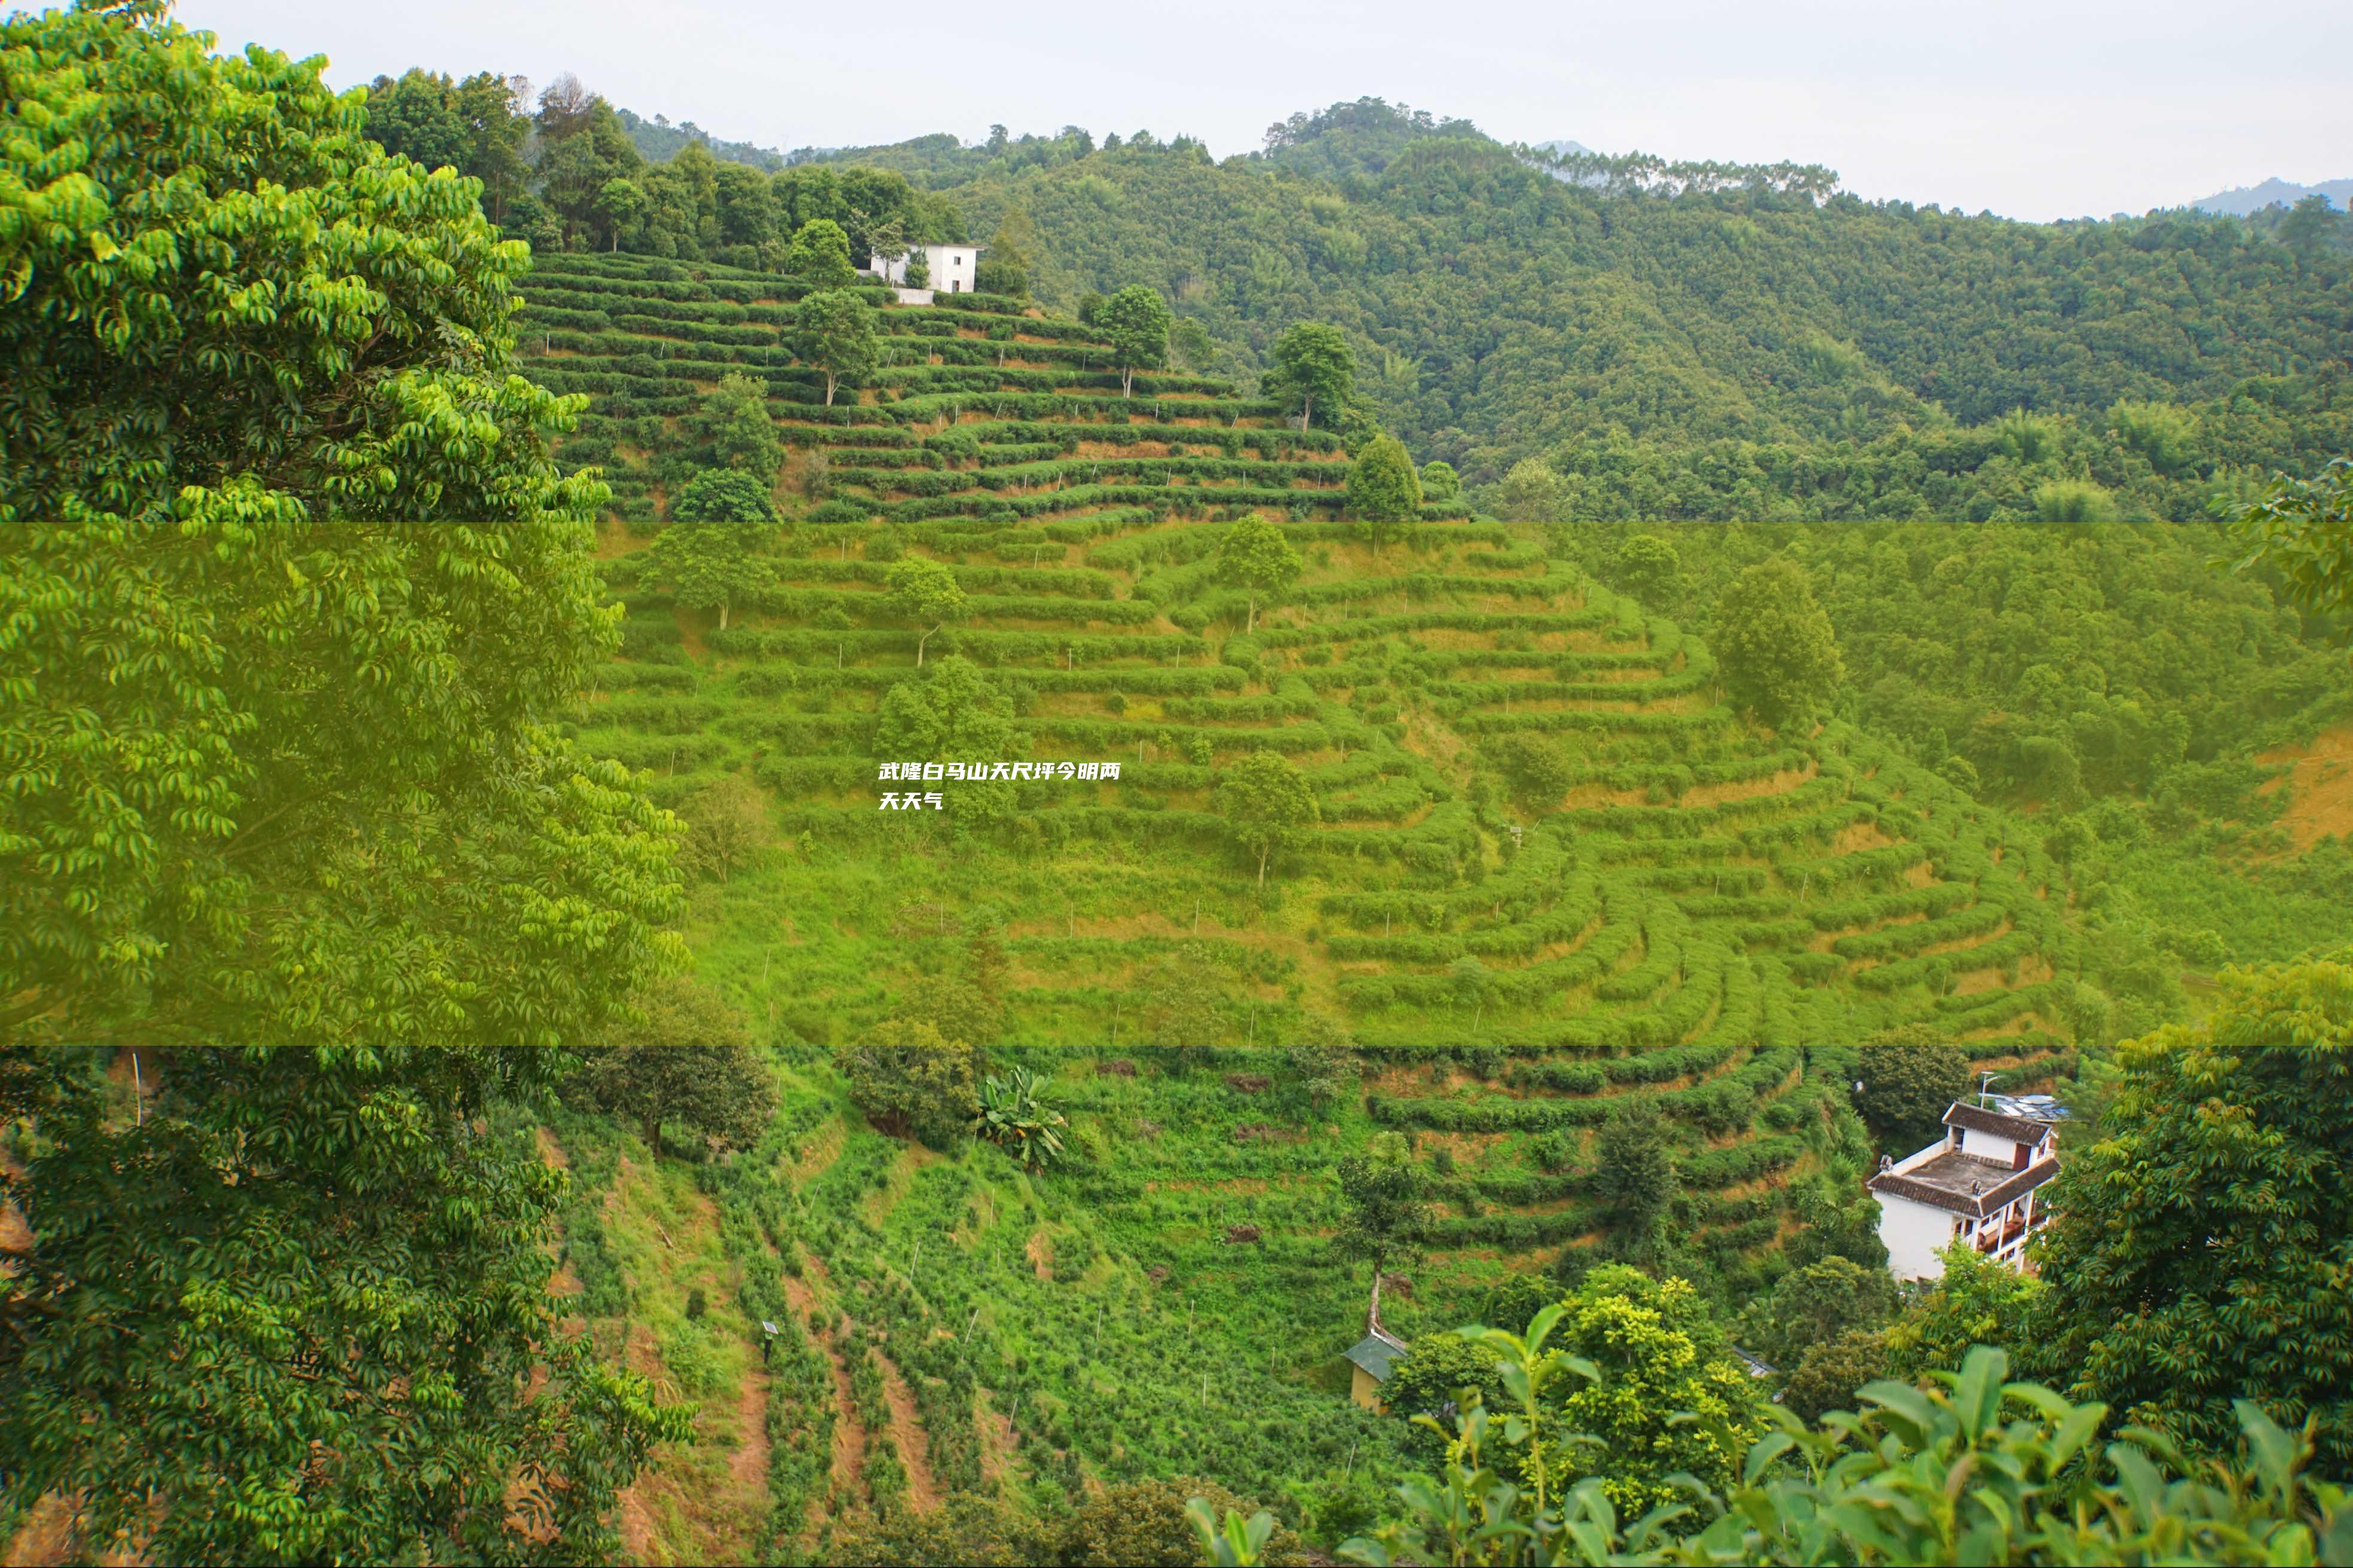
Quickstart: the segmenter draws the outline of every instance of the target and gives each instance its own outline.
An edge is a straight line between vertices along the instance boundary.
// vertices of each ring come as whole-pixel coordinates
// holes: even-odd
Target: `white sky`
[[[1257,147],[1270,121],[1365,94],[1468,119],[1504,141],[1567,137],[1609,153],[1638,149],[1676,158],[1825,163],[1855,192],[2041,220],[2167,206],[2273,175],[2305,183],[2353,175],[2353,93],[2345,89],[2353,8],[2342,0],[1992,0],[1932,5],[1915,0],[1498,0],[1482,6],[1369,0],[1346,7],[1211,0],[1145,7],[1102,0],[1008,0],[967,5],[736,0],[180,0],[179,18],[234,48],[254,39],[299,56],[324,52],[339,86],[420,65],[460,74],[486,68],[542,81],[568,69],[617,104],[765,146],[872,144],[944,130],[975,142],[987,128],[1196,134],[1219,156]]]

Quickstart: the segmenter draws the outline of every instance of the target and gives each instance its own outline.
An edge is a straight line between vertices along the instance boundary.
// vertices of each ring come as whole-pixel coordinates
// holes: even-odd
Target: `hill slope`
[[[1342,464],[1331,437],[1278,426],[1269,406],[1205,378],[1147,373],[1124,403],[1077,324],[1005,315],[973,296],[954,308],[892,309],[892,340],[943,361],[884,368],[859,404],[821,409],[800,366],[765,365],[800,479],[821,453],[835,498],[791,533],[772,584],[727,631],[680,614],[612,534],[613,579],[631,588],[630,659],[613,668],[583,728],[595,748],[674,776],[672,794],[733,769],[768,784],[793,855],[723,889],[707,940],[765,976],[757,998],[812,1039],[856,1031],[971,932],[1004,942],[1010,1039],[1127,1041],[1171,1026],[1153,996],[1193,995],[1233,1042],[1287,1029],[1304,1009],[1342,1012],[1368,1042],[1473,1040],[1609,1058],[1592,1089],[1672,1082],[1677,1105],[1737,1128],[1788,1079],[1797,1046],[1930,1013],[1990,1037],[1989,1058],[2053,1048],[2041,982],[2068,963],[2044,862],[2001,818],[1844,726],[1814,736],[1760,736],[1717,704],[1705,648],[1556,559],[1529,530],[1430,514],[1402,542],[1376,546],[1332,515]],[[532,316],[561,347],[553,321],[593,296],[626,328],[536,368],[554,386],[601,389],[583,441],[613,443],[624,481],[650,498],[661,479],[628,442],[670,440],[703,380],[774,350],[718,336],[755,331],[760,284],[579,258],[537,282]],[[946,810],[880,810],[882,708],[901,687],[1002,710],[987,762],[1053,763],[1056,774],[943,791]],[[1222,769],[1258,749],[1297,761],[1317,795],[1322,824],[1261,891],[1209,797]],[[1243,595],[1216,581],[1213,547],[1244,510],[1276,517],[1309,562],[1298,586],[1248,635]],[[899,550],[949,562],[976,613],[931,639],[972,678],[915,667],[917,634],[877,592]],[[1508,804],[1499,742],[1537,736],[1563,760],[1554,790]],[[1059,776],[1060,763],[1117,764],[1117,782]]]
[[[1118,1480],[1197,1473],[1300,1515],[1310,1487],[1368,1486],[1395,1468],[1399,1429],[1348,1407],[1341,1353],[1362,1328],[1365,1277],[1331,1254],[1333,1159],[1386,1130],[1411,1138],[1439,1206],[1432,1252],[1392,1294],[1388,1321],[1408,1334],[1465,1321],[1501,1279],[1600,1247],[1611,1224],[1597,1137],[1609,1110],[1636,1099],[1658,1109],[1677,1164],[1676,1266],[1736,1300],[1780,1269],[1784,1240],[1846,1200],[1862,1166],[1835,1131],[1857,1037],[1885,1022],[1932,1018],[2011,1083],[2039,1083],[2067,1065],[2077,942],[2035,837],[1847,725],[1787,737],[1755,731],[1718,704],[1705,647],[1550,552],[1538,530],[1428,512],[1379,543],[1335,515],[1344,453],[1212,378],[1145,372],[1123,399],[1090,331],[979,297],[883,311],[894,361],[833,409],[776,335],[790,284],[724,270],[584,256],[550,259],[530,287],[534,375],[594,400],[569,455],[609,458],[625,498],[601,544],[628,611],[625,645],[575,726],[589,748],[653,771],[655,790],[692,815],[729,774],[758,780],[765,852],[698,889],[689,931],[701,970],[775,1047],[786,1108],[759,1149],[688,1174],[601,1123],[559,1121],[554,1141],[580,1181],[565,1254],[586,1318],[638,1365],[706,1404],[696,1436],[639,1485],[623,1513],[632,1552],[649,1561],[828,1551],[885,1505],[932,1514],[976,1490],[1033,1518]],[[875,1133],[847,1105],[823,1048],[937,996],[942,976],[970,981],[965,1004],[1003,1009],[991,1056],[1044,1069],[1073,1121],[1070,1173],[1037,1180],[978,1145],[941,1159]],[[641,552],[670,488],[707,459],[692,416],[722,373],[765,379],[797,522],[727,630],[676,605]],[[1223,770],[1263,749],[1304,769],[1322,820],[1261,887],[1209,795]],[[965,726],[939,759],[1053,765],[1053,774],[976,785],[923,779],[947,809],[881,810],[891,733],[913,700]],[[1366,1093],[1316,1107],[1288,1083],[1280,1048],[1316,1012],[1383,1049]],[[1243,514],[1273,519],[1308,560],[1297,586],[1256,614],[1214,574],[1216,542]],[[908,553],[945,564],[977,612],[930,638],[889,609],[880,580]],[[1533,795],[1500,769],[1509,736],[1552,745],[1562,771]],[[1119,763],[1116,780],[1061,778],[1062,763]],[[765,1367],[746,1342],[759,1321],[781,1330]],[[698,1286],[718,1303],[699,1321],[682,1304]]]

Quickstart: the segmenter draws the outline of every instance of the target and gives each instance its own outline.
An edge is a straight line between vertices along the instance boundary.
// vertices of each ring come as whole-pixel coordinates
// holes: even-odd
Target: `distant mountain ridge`
[[[2353,205],[2353,178],[2333,179],[2308,186],[2273,177],[2254,185],[2233,188],[2193,200],[2187,205],[2194,208],[2221,215],[2246,216],[2273,205],[2292,205],[2306,195],[2322,194],[2340,211]]]
[[[650,163],[668,163],[691,143],[702,142],[716,160],[742,163],[774,174],[791,162],[783,151],[714,138],[690,121],[674,125],[659,115],[650,121],[624,108],[616,108],[616,117],[641,156]]]

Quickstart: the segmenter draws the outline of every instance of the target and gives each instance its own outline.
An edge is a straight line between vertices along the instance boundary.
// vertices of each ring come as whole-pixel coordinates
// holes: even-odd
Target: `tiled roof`
[[[1975,1193],[1938,1181],[1921,1179],[1915,1174],[1883,1172],[1873,1176],[1868,1184],[1873,1192],[1902,1197],[1965,1216],[1980,1219],[1998,1211],[2057,1174],[2061,1163],[2054,1159],[2038,1161],[2022,1170],[2006,1172],[1990,1162],[1978,1161],[1969,1156],[1947,1156],[1931,1164],[1941,1165],[1947,1160],[1965,1161],[1988,1167],[1988,1183],[1983,1191]]]
[[[1955,1102],[1944,1116],[1943,1123],[2034,1145],[2051,1136],[2052,1129],[2047,1123],[2004,1114],[1961,1102]]]
[[[1394,1362],[1406,1353],[1406,1346],[1389,1334],[1377,1331],[1368,1334],[1345,1353],[1346,1358],[1380,1382],[1386,1382],[1391,1374]]]

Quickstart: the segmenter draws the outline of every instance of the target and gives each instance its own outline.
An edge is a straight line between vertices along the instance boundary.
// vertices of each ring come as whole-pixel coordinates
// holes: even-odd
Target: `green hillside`
[[[898,1007],[922,977],[979,963],[1000,981],[1009,1042],[1241,1045],[1282,1038],[1310,1011],[1338,1016],[1366,1043],[1558,1054],[1515,1089],[1381,1103],[1397,1125],[1484,1131],[1589,1125],[1616,1094],[1657,1094],[1701,1135],[1796,1124],[1799,1050],[1910,1017],[1936,1017],[1997,1067],[2043,1062],[2064,1048],[2069,943],[2037,838],[1847,726],[1788,737],[1753,731],[1718,701],[1705,647],[1547,552],[1530,529],[1430,516],[1379,547],[1332,515],[1343,460],[1334,437],[1277,426],[1271,408],[1207,378],[1145,373],[1124,403],[1086,330],[966,298],[954,307],[891,308],[889,342],[942,361],[885,368],[858,403],[818,407],[803,368],[771,359],[772,409],[803,474],[821,453],[834,494],[808,516],[877,511],[888,521],[800,522],[765,588],[725,630],[679,611],[615,527],[607,576],[628,593],[628,653],[607,673],[579,730],[589,748],[658,773],[657,789],[690,811],[713,780],[741,771],[767,787],[776,855],[710,889],[699,918],[706,970],[793,1038],[844,1039]],[[554,347],[591,340],[553,326],[596,298],[617,328],[533,370],[558,389],[601,388],[582,442],[629,433],[661,449],[710,377],[775,351],[712,338],[755,332],[759,284],[581,258],[537,280],[531,310]],[[945,809],[881,810],[884,710],[895,691],[963,705],[978,761],[1118,764],[1117,782],[1057,777],[939,789]],[[1314,790],[1321,823],[1261,888],[1211,795],[1223,769],[1261,750],[1298,763]],[[1276,517],[1309,566],[1248,635],[1243,594],[1217,581],[1213,547],[1243,510]],[[914,662],[918,635],[878,590],[900,551],[948,563],[972,607]],[[659,493],[660,467],[615,440],[621,483]],[[1554,769],[1533,785],[1503,772],[1529,739],[1548,748]],[[1766,1146],[1725,1185],[1794,1156]],[[1537,1227],[1555,1239],[1583,1228],[1568,1215]]]
[[[633,1555],[674,1560],[792,1550],[853,1554],[870,1519],[929,1519],[973,1491],[1043,1520],[1106,1485],[1188,1474],[1282,1504],[1287,1521],[1397,1465],[1399,1432],[1346,1406],[1340,1352],[1362,1328],[1364,1271],[1334,1256],[1333,1159],[1388,1131],[1406,1135],[1436,1219],[1388,1315],[1407,1334],[1474,1318],[1505,1280],[1620,1254],[1632,1241],[1601,1134],[1619,1109],[1656,1110],[1672,1163],[1672,1265],[1726,1306],[1759,1296],[1800,1255],[1833,1248],[1869,1153],[1842,1115],[1861,1040],[1884,1026],[1926,1022],[2008,1088],[2071,1079],[2080,1050],[2179,1008],[2182,938],[2117,924],[2188,853],[2111,895],[2078,840],[1973,797],[1900,718],[1927,700],[1874,687],[1866,716],[1780,735],[1731,711],[1704,643],[1603,579],[1621,577],[1625,536],[1471,519],[1437,504],[1386,540],[1342,514],[1343,446],[1212,375],[1143,371],[1124,398],[1098,331],[987,295],[902,307],[879,289],[882,363],[830,407],[786,331],[795,284],[714,266],[587,255],[544,259],[522,319],[533,376],[592,401],[564,456],[605,463],[619,497],[600,550],[627,612],[625,643],[573,726],[585,748],[650,772],[654,795],[712,831],[738,780],[754,781],[751,848],[704,868],[685,925],[698,971],[774,1049],[786,1108],[749,1156],[688,1173],[586,1118],[555,1129],[581,1185],[566,1247],[588,1320],[681,1393],[736,1388],[640,1486]],[[2115,714],[2186,715],[2139,773],[2084,773],[2104,800],[2228,768],[2329,681],[2260,585],[2199,590],[2195,540],[2122,531],[2105,546],[2103,601],[2036,624],[2070,690],[2093,662],[2114,666]],[[1961,667],[1921,671],[1990,757],[2041,754],[1978,721],[2066,549],[2024,530],[1972,539],[2014,593],[1972,598],[1920,533],[1672,535],[1690,565],[1650,602],[1704,611],[1736,567],[1775,547],[1814,562],[1871,671],[1900,668],[1906,615]],[[1045,1073],[1071,1121],[1069,1173],[1029,1177],[978,1148],[943,1159],[878,1132],[850,1107],[827,1052],[895,1017],[930,1021]],[[707,411],[723,374],[754,376],[787,454],[776,490],[791,521],[727,626],[678,604],[648,546],[689,478],[713,460]],[[1215,792],[1241,759],[1265,751],[1303,769],[1319,820],[1260,880]],[[2252,690],[2266,660],[2284,666],[2263,713],[2200,707],[2198,664],[2151,646],[2137,664],[2102,654],[2120,637],[2238,633],[2221,679]],[[1272,520],[1306,563],[1294,584],[1256,606],[1219,574],[1219,543],[1246,516]],[[1377,1054],[1362,1094],[1311,1104],[1283,1053],[1324,1019]],[[952,572],[968,613],[935,631],[892,606],[889,574],[910,558]],[[1025,765],[1029,775],[976,784],[879,776],[923,762]],[[2097,757],[2090,721],[2063,703],[2017,721]],[[756,1375],[743,1347],[759,1321],[785,1328],[775,1359]],[[734,1300],[698,1324],[680,1306],[694,1285]],[[882,807],[913,791],[938,791],[944,809]]]

